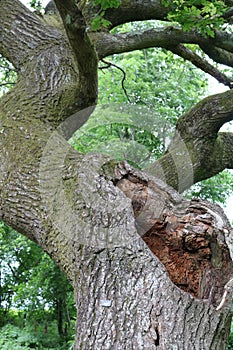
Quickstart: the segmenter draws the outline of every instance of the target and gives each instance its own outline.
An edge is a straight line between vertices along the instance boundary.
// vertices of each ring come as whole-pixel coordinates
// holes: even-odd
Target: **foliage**
[[[189,198],[195,197],[200,198],[207,200],[210,200],[217,203],[224,204],[229,196],[233,194],[233,178],[232,173],[228,170],[224,170],[224,171],[209,179],[203,181],[194,185],[187,191],[185,195]]]
[[[52,349],[57,350],[67,350],[71,349],[71,342],[62,345],[58,336],[56,332],[55,324],[50,323],[48,327],[48,333],[44,333],[44,325],[38,326],[36,332],[33,328],[33,326],[28,325],[24,328],[20,328],[14,325],[10,324],[6,325],[0,329],[0,346],[1,350],[27,350],[33,348],[39,350],[48,350]]]
[[[38,345],[37,339],[33,336],[35,335],[27,333],[23,330],[21,330],[17,327],[9,324],[9,325],[4,326],[0,331],[0,345],[2,350],[16,350],[20,349],[25,350],[29,348],[29,347],[38,348],[39,343]]]
[[[0,222],[0,240],[1,248],[0,255],[1,281],[0,288],[1,327],[7,323],[12,315],[10,312],[13,308],[24,311],[24,317],[22,321],[14,319],[14,324],[32,320],[39,322],[49,322],[56,321],[59,334],[65,340],[69,339],[73,331],[71,320],[75,318],[76,314],[73,299],[73,291],[71,286],[64,275],[50,258],[42,250],[38,245],[21,235],[4,224]]]
[[[156,122],[155,115],[147,108],[133,109],[126,105],[122,104],[98,106],[95,112],[86,126],[79,130],[70,141],[74,148],[84,153],[97,152],[107,154],[118,160],[127,159],[127,161],[136,167],[142,168],[157,158],[159,154],[162,155],[164,148],[158,136],[158,133],[153,133],[151,126]],[[145,125],[145,114],[148,114],[147,125]],[[160,129],[162,130],[163,125],[160,125]]]
[[[30,7],[31,5],[32,9],[39,11],[41,11],[43,7],[42,6],[42,1],[40,0],[31,0],[30,3]]]
[[[226,12],[228,8],[224,1],[219,0],[213,1],[206,0],[202,1],[198,0],[191,0],[187,1],[183,0],[178,0],[172,1],[162,0],[163,5],[169,8],[170,11],[168,16],[168,20],[177,22],[182,25],[182,27],[186,32],[194,28],[198,30],[202,35],[213,37],[215,36],[215,29],[220,29],[225,21],[222,15]]]
[[[177,119],[204,95],[207,91],[207,83],[203,74],[182,59],[163,49],[149,49],[112,56],[109,60],[114,66],[105,61],[100,65],[99,84],[99,105],[86,124],[78,130],[70,141],[74,148],[83,153],[98,152],[109,155],[119,160],[125,159],[134,166],[143,169],[160,157],[164,152],[173,134]],[[193,186],[191,190],[186,193],[188,197],[192,196],[199,197],[223,204],[233,191],[233,175],[226,170],[212,178],[204,181]],[[135,24],[127,24],[117,30],[121,31],[136,30]],[[123,78],[125,91],[121,88]]]
[[[17,77],[17,74],[12,64],[3,57],[0,54],[0,96],[3,94],[14,85],[15,82]]]
[[[178,117],[198,101],[198,97],[202,97],[207,86],[202,74],[197,72],[191,64],[184,64],[183,60],[162,49],[149,49],[111,56],[111,61],[114,65],[103,63],[100,67],[101,71],[99,75],[99,106],[85,125],[77,131],[71,142],[76,149],[84,153],[93,151],[106,153],[118,159],[125,159],[135,166],[142,168],[159,158],[165,150],[168,142],[172,136]],[[122,79],[124,79],[124,91],[122,87]],[[128,23],[127,27],[134,25]]]
[[[14,296],[21,284],[25,285],[24,284],[28,279],[30,273],[30,269],[37,264],[38,250],[40,249],[33,243],[29,241],[27,246],[25,243],[27,239],[17,233],[13,230],[4,224],[0,222],[0,237],[1,247],[0,256],[1,278],[0,306],[6,309],[10,309],[12,306]]]
[[[102,27],[106,28],[110,26],[111,24],[112,23],[104,18],[106,10],[110,8],[116,8],[120,6],[121,0],[96,0],[93,2],[94,6],[99,6],[100,8],[99,12],[97,13],[92,21],[92,30],[95,31],[96,31]]]

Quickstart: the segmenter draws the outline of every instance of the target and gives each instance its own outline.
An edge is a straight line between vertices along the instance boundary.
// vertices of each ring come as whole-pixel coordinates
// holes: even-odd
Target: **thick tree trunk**
[[[76,350],[125,349],[178,349],[219,350],[226,349],[232,313],[231,304],[232,248],[232,231],[226,218],[218,208],[204,202],[186,201],[168,185],[151,176],[135,170],[125,163],[119,163],[102,155],[82,155],[72,150],[64,137],[68,137],[74,128],[82,125],[91,113],[97,97],[97,59],[96,52],[87,35],[83,16],[72,1],[56,0],[67,33],[49,26],[24,8],[18,0],[0,0],[1,33],[4,40],[0,44],[1,52],[19,69],[19,79],[14,89],[1,99],[0,110],[1,123],[0,130],[1,143],[0,160],[0,218],[42,246],[66,274],[74,287],[77,307]],[[203,176],[212,175],[211,169],[202,169],[204,156],[215,155],[216,171],[229,165],[232,135],[218,134],[218,127],[232,117],[232,103],[225,104],[233,96],[231,91],[217,97],[213,97],[196,106],[180,120],[179,130],[187,143],[187,148],[191,153],[189,165],[180,149],[177,134],[169,152],[160,162],[169,184],[181,190]],[[210,137],[204,139],[203,114],[209,117],[213,111],[213,101],[218,108],[206,129]],[[194,176],[190,179],[186,172],[179,183],[186,165],[194,168]],[[197,136],[199,154],[195,150],[192,135],[193,130]],[[129,20],[129,10],[123,1],[121,10]],[[158,11],[161,5],[159,1],[151,1]],[[134,1],[141,10],[146,2]],[[173,155],[178,155],[181,163],[177,162]],[[224,152],[224,158],[220,160],[220,152]],[[159,161],[152,170],[159,169]],[[74,112],[73,119],[66,119]],[[216,131],[212,126],[217,122]]]
[[[96,252],[86,249],[80,253],[80,267],[77,271],[77,280],[75,286],[75,295],[77,306],[77,322],[75,350],[120,349],[124,350],[147,349],[207,350],[220,350],[226,349],[232,314],[230,311],[219,312],[207,301],[200,301],[175,286],[171,281],[164,267],[155,256],[150,253],[144,243],[139,239],[126,247]]]
[[[227,308],[215,311],[223,296],[223,286],[232,277],[233,265],[224,237],[225,234],[230,245],[230,228],[221,210],[204,202],[195,201],[185,202],[174,192],[159,181],[155,182],[127,166],[119,167],[123,178],[119,179],[119,169],[116,170],[119,186],[133,202],[137,219],[138,231],[161,260],[151,253],[136,232],[135,237],[110,248],[96,249],[89,247],[84,247],[78,251],[78,265],[76,269],[74,286],[77,305],[77,335],[75,349],[199,349],[226,349],[232,316],[232,311]],[[159,219],[156,204],[163,205],[162,214]],[[147,200],[142,204],[137,201],[146,196]],[[151,226],[146,233],[144,223]]]

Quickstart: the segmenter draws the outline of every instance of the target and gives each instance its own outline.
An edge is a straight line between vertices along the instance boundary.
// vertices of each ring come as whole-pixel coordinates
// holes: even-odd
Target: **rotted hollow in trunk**
[[[132,201],[138,231],[142,238],[151,250],[160,260],[165,266],[171,279],[175,285],[196,297],[205,300],[216,306],[222,298],[224,286],[232,276],[233,270],[233,266],[227,245],[226,245],[223,233],[215,224],[215,215],[213,211],[213,207],[208,208],[208,203],[197,199],[190,201],[184,201],[186,205],[169,205],[169,194],[163,204],[163,210],[159,211],[156,207],[161,206],[161,198],[163,195],[160,188],[156,194],[151,189],[147,182],[131,174],[127,174],[116,184]],[[153,207],[156,214],[153,214]]]

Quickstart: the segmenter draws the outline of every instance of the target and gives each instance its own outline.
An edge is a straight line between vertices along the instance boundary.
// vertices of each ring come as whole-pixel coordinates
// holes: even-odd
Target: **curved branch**
[[[68,0],[65,2],[62,0],[55,0],[56,6],[60,14],[71,46],[75,55],[80,75],[80,85],[82,88],[80,95],[84,96],[88,96],[88,105],[92,104],[96,104],[97,98],[97,76],[98,62],[96,53],[95,49],[90,40],[87,34],[86,29],[86,25],[85,20],[81,12],[72,0]]]
[[[170,26],[168,27],[155,28],[140,32],[135,32],[118,34],[114,35],[105,33],[101,35],[96,35],[97,48],[99,56],[102,57],[112,54],[156,46],[166,47],[175,46],[181,43],[197,44],[204,47],[208,46],[221,48],[227,52],[232,53],[233,51],[233,34],[228,34],[220,32],[216,32],[215,38],[205,38],[194,30],[193,31],[185,32],[179,28]]]
[[[229,169],[233,169],[233,156],[232,158],[233,152],[233,133],[229,132],[218,132],[218,137],[216,141],[214,153],[216,162],[216,168],[217,166],[222,169],[220,171],[227,168]]]
[[[177,129],[183,137],[187,134],[186,139],[197,137],[198,138],[212,137],[216,135],[221,127],[223,125],[233,119],[233,90],[228,90],[228,91],[218,94],[207,97],[201,101],[195,106],[187,113],[182,116],[178,121],[177,125]]]
[[[86,23],[81,11],[79,10],[74,1],[70,0],[66,0],[66,2],[59,0],[55,0],[56,6],[60,14],[70,43],[77,60],[78,65],[85,75],[90,75],[97,76],[97,60],[96,53],[95,49],[90,40],[86,32]]]
[[[163,6],[162,5],[160,0],[142,1],[144,0],[121,0],[121,5],[117,8],[113,8],[106,10],[105,18],[112,23],[112,27],[115,27],[121,24],[134,21],[153,20],[153,19],[162,20],[166,20],[168,9]],[[93,6],[93,2],[85,0],[79,1],[79,6],[83,13],[88,24],[90,24],[98,11],[98,8]]]
[[[178,120],[175,135],[165,155],[146,170],[154,175],[161,178],[174,188],[182,192],[193,184],[200,181],[215,175],[226,168],[232,168],[232,134],[226,133],[217,133],[222,125],[229,121],[233,120],[233,89],[223,93],[211,96],[206,98],[200,102]]]
[[[106,18],[111,22],[114,27],[121,24],[128,22],[134,21],[153,20],[153,19],[160,20],[165,20],[168,13],[168,9],[161,5],[161,1],[154,0],[150,1],[146,1],[130,0],[132,1],[123,0],[120,7],[116,9],[111,9],[106,12]]]
[[[155,47],[159,47],[168,48],[172,45],[173,46],[177,45],[181,43],[198,43],[199,40],[204,40],[202,37],[194,35],[194,33],[191,34],[186,32],[186,33],[173,27],[160,27],[162,28],[151,29],[141,32],[135,32],[116,34],[115,35],[107,33],[99,34],[93,34],[93,37],[96,42],[97,50],[100,59],[109,55],[131,51],[135,50],[148,48]]]
[[[224,74],[222,73],[208,62],[186,47],[180,44],[180,42],[187,43],[197,43],[201,42],[203,46],[206,39],[194,32],[183,32],[182,30],[172,27],[168,27],[166,28],[158,28],[145,31],[140,33],[136,32],[134,33],[126,33],[114,35],[108,34],[107,33],[94,35],[95,40],[99,57],[102,58],[111,54],[126,52],[134,50],[155,47],[162,47],[170,51],[191,62],[197,67],[201,69],[215,78],[220,82],[231,88],[233,81]],[[233,64],[233,56],[232,61],[228,63]],[[231,55],[228,51],[227,54]]]
[[[18,0],[0,0],[0,36],[2,40],[0,42],[0,53],[11,62],[18,70],[28,57],[32,56],[32,52],[39,46],[45,45],[52,41],[56,41],[59,40],[59,32],[51,27],[46,27],[38,17],[29,10]]]

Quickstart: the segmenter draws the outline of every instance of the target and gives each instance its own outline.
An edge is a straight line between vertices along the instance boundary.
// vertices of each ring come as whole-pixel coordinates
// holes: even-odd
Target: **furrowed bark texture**
[[[149,240],[152,251],[156,252],[156,248],[161,249],[160,254],[167,271],[158,259],[154,256],[136,235],[134,239],[125,241],[125,246],[116,246],[108,250],[104,249],[94,250],[87,247],[80,251],[80,263],[75,285],[78,314],[77,315],[77,337],[75,349],[213,349],[225,349],[227,344],[227,329],[231,321],[231,311],[226,312],[224,322],[221,314],[216,312],[216,307],[222,296],[222,284],[223,265],[227,266],[226,282],[232,271],[232,264],[228,249],[223,248],[222,242],[223,234],[230,238],[230,230],[226,235],[227,227],[226,222],[220,230],[222,213],[218,212],[215,207],[210,208],[202,203],[186,203],[176,193],[159,181],[155,183],[151,177],[147,177],[131,168],[126,164],[119,165],[115,170],[117,185],[132,201],[137,219],[138,232],[144,235],[144,241]],[[184,287],[189,287],[196,298],[189,293],[183,291],[172,283],[170,278]],[[186,249],[186,258],[182,253],[174,236],[187,243],[181,245],[184,253]],[[158,207],[155,208],[155,203],[159,203],[161,208],[162,201],[163,205],[162,216],[158,218]],[[150,222],[155,224],[144,234],[144,227]],[[206,255],[205,268],[200,267],[200,257],[203,261]],[[183,264],[179,264],[175,254],[184,259]],[[143,203],[139,202],[142,198],[142,191],[148,200]],[[167,248],[159,246],[159,240],[167,243]],[[194,212],[193,220],[190,220]]]
[[[214,308],[207,303],[195,299],[172,284],[167,275],[166,271],[158,260],[148,252],[148,248],[144,246],[142,242],[134,241],[133,245],[123,248],[116,248],[112,250],[94,253],[89,251],[82,252],[80,259],[82,265],[77,280],[77,288],[75,293],[77,302],[77,335],[75,349],[125,349],[185,349],[225,349],[228,341],[228,332],[231,321],[231,312],[227,312],[224,316],[216,312]]]
[[[65,27],[61,30],[50,26],[30,12],[17,0],[0,0],[1,53],[15,65],[19,73],[18,81],[14,88],[1,99],[0,106],[0,216],[2,220],[42,246],[66,274],[74,287],[77,311],[75,350],[124,349],[176,349],[219,350],[226,349],[232,313],[231,305],[232,297],[228,291],[233,271],[232,258],[233,254],[232,231],[226,218],[219,208],[207,203],[195,200],[187,203],[169,184],[181,191],[200,179],[210,176],[227,167],[232,167],[232,133],[218,133],[221,125],[232,119],[232,91],[205,99],[180,119],[174,139],[167,153],[153,167],[152,171],[160,178],[165,178],[167,183],[132,168],[124,162],[120,163],[100,154],[82,155],[73,150],[66,141],[75,129],[83,124],[93,110],[97,95],[97,54],[85,29],[85,22],[88,18],[88,8],[80,1],[81,13],[71,1],[56,1]],[[114,25],[130,20],[148,18],[153,5],[158,17],[161,9],[160,2],[133,1],[129,4],[123,1],[119,10],[108,10],[108,18],[116,14]],[[227,298],[223,297],[226,284]],[[210,163],[204,162],[207,156]]]
[[[230,153],[232,149],[232,133],[223,133],[219,132],[222,125],[233,119],[233,89],[223,93],[207,97],[200,102],[178,120],[175,135],[165,155],[149,168],[148,172],[163,179],[174,188],[181,192],[190,187],[191,184],[208,178],[217,174],[226,168],[232,168],[233,165]]]

